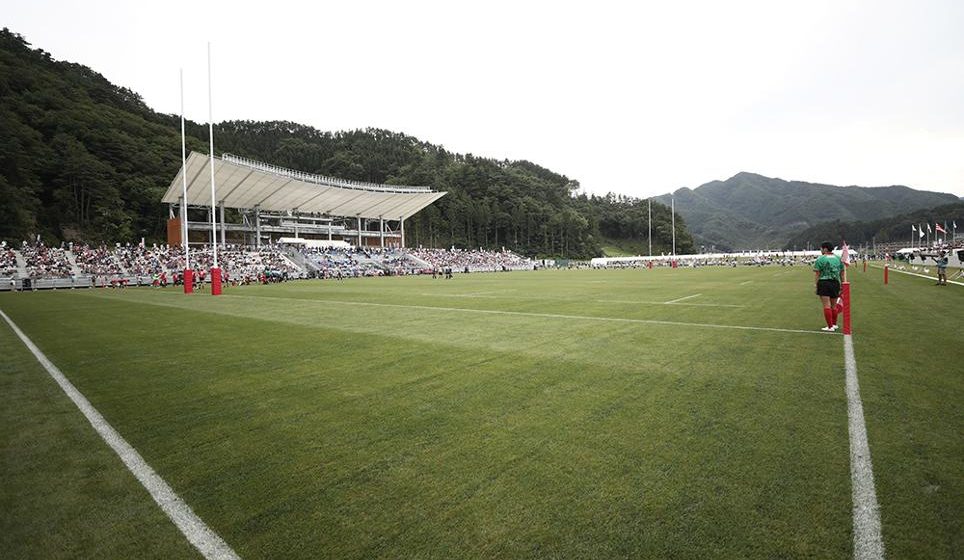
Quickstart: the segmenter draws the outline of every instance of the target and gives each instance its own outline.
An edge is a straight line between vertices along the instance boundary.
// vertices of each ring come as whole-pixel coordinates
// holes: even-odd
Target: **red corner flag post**
[[[841,261],[845,266],[841,288],[841,293],[843,320],[843,334],[847,335],[851,334],[851,311],[850,284],[847,278],[847,273],[846,269],[850,266],[849,246],[843,240],[842,247]]]
[[[189,294],[193,293],[193,271],[189,268],[185,268],[183,272],[183,279],[184,293]]]
[[[847,280],[842,285],[841,295],[843,302],[843,334],[848,335],[852,334],[851,313],[850,283]]]

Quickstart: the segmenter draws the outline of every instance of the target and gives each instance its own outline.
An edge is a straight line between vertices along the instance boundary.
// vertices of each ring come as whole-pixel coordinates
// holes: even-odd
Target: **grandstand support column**
[[[358,247],[361,247],[362,242],[361,229],[361,217],[357,215],[357,243]]]
[[[405,239],[404,220],[404,216],[400,216],[400,229],[401,241],[400,248],[404,248],[405,246]]]
[[[385,223],[384,218],[380,216],[379,218],[380,220],[380,246],[383,250],[384,248],[384,243]]]
[[[259,248],[261,247],[261,230],[260,209],[260,205],[256,205],[254,209],[255,211],[255,223],[256,237],[256,241],[255,245]]]
[[[225,210],[224,201],[221,201],[220,208],[221,242],[222,248],[226,243],[226,235],[225,214]]]

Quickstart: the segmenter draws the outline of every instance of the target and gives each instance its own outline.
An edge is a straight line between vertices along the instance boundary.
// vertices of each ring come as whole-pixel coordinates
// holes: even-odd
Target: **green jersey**
[[[844,266],[840,259],[832,254],[827,255],[822,255],[816,259],[813,265],[813,270],[819,272],[819,280],[833,280],[840,281],[840,276]]]

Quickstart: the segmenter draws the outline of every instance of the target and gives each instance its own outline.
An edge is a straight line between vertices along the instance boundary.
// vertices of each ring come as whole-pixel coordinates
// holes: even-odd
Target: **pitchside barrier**
[[[126,287],[148,287],[152,285],[153,278],[149,275],[109,276],[99,276],[82,275],[68,278],[14,278],[13,291],[26,290],[73,289],[111,287],[111,280],[126,280]],[[0,278],[0,291],[11,291],[11,277]],[[168,285],[174,285],[169,277]]]

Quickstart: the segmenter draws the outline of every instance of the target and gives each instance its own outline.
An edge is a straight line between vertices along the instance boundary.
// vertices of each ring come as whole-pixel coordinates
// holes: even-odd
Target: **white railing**
[[[274,174],[288,177],[305,182],[327,186],[332,186],[349,189],[391,193],[428,193],[433,192],[431,188],[426,186],[389,185],[355,181],[307,173],[265,163],[225,153],[220,157],[223,161]]]

